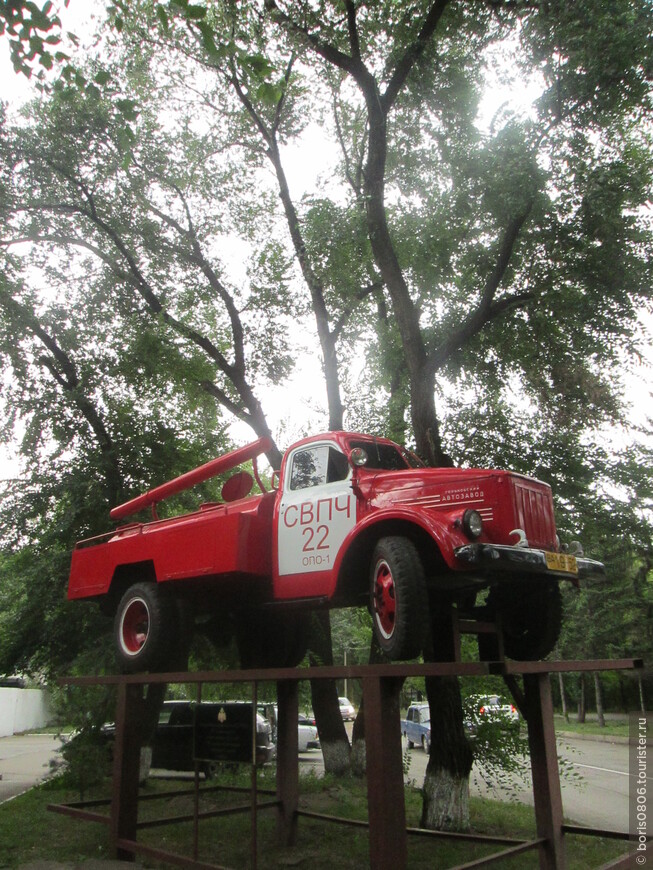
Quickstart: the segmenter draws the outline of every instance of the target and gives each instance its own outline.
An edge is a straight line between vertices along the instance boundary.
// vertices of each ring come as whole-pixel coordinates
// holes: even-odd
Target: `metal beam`
[[[370,866],[377,870],[403,870],[407,865],[407,839],[401,742],[399,693],[403,684],[403,676],[390,678],[373,677],[363,681],[363,700],[366,718],[365,727],[370,859]]]
[[[295,844],[297,830],[297,814],[299,795],[298,728],[298,680],[278,681],[277,686],[278,716],[277,745],[277,797],[280,803],[277,831],[280,843],[288,847]]]
[[[566,864],[563,828],[563,812],[549,675],[546,673],[524,674],[524,690],[532,773],[534,802],[537,835],[546,841],[540,850],[540,870],[565,870]]]

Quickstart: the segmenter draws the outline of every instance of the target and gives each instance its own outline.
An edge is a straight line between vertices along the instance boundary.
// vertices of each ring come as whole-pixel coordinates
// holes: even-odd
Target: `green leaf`
[[[185,10],[185,14],[188,20],[198,21],[203,19],[206,17],[207,11],[206,7],[195,5],[188,5]]]
[[[36,7],[31,13],[31,23],[33,27],[43,31],[51,30],[53,24],[52,20],[49,17]]]
[[[121,99],[116,101],[116,106],[126,120],[131,121],[136,120],[139,114],[138,110],[136,110],[136,101],[129,99]]]
[[[218,46],[215,41],[213,28],[205,21],[198,22],[198,28],[202,36],[203,45],[207,53],[212,59],[217,60],[223,59],[227,52],[225,45]]]
[[[262,82],[256,90],[257,97],[263,102],[269,105],[277,105],[283,94],[282,88],[267,82]]]
[[[169,33],[169,19],[166,11],[163,6],[157,5],[156,9],[156,13],[165,33]]]
[[[35,34],[31,36],[29,41],[30,49],[34,56],[43,52],[44,48],[44,43],[43,38]]]
[[[259,54],[247,55],[243,65],[247,67],[256,75],[262,78],[270,75],[274,71],[274,67],[267,58]]]
[[[95,75],[94,80],[98,85],[102,86],[106,85],[111,78],[111,74],[105,70],[101,70]]]

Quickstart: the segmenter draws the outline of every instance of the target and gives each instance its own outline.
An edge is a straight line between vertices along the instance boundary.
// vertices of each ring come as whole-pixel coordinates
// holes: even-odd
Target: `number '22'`
[[[328,527],[325,525],[319,525],[316,530],[310,527],[303,528],[302,534],[306,539],[302,551],[307,552],[317,550],[324,550],[329,549],[329,545],[325,543],[328,537],[329,531]],[[314,538],[319,538],[318,543],[314,543]]]

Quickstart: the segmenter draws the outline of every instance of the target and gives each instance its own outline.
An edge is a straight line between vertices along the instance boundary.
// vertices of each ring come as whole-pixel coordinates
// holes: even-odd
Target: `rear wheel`
[[[417,549],[411,540],[397,536],[381,538],[374,549],[371,566],[370,585],[371,610],[375,635],[381,649],[388,658],[395,660],[416,658],[422,651],[428,630],[429,603],[423,567]]]
[[[114,622],[114,637],[118,661],[122,670],[127,673],[158,669],[165,665],[170,659],[172,649],[178,650],[177,636],[180,629],[174,600],[154,583],[134,583],[123,595],[118,606]]]
[[[295,667],[300,664],[308,649],[308,616],[304,613],[255,610],[238,613],[236,620],[236,639],[242,667],[246,668],[281,667]]]

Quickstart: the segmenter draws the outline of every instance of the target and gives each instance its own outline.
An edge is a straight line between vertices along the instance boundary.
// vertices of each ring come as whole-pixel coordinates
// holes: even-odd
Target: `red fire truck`
[[[546,484],[510,471],[425,467],[415,456],[386,438],[339,431],[307,437],[287,449],[280,468],[266,487],[258,471],[257,458],[272,447],[266,438],[234,451],[113,509],[111,518],[120,521],[150,508],[152,519],[125,523],[103,536],[79,542],[73,551],[68,598],[95,600],[114,620],[116,647],[121,668],[131,671],[164,667],[178,639],[200,621],[234,625],[278,664],[290,664],[303,653],[301,627],[310,609],[366,605],[371,613],[376,640],[389,659],[408,659],[420,655],[427,640],[433,609],[445,602],[472,607],[477,594],[485,589],[483,613],[501,619],[506,654],[516,659],[540,658],[552,651],[563,619],[559,581],[574,583],[603,574],[602,564],[584,557],[579,546],[561,548],[556,531],[551,488]],[[230,472],[247,462],[253,471],[237,470],[222,486],[222,501],[202,504],[194,512],[159,520],[156,503],[214,476]]]

